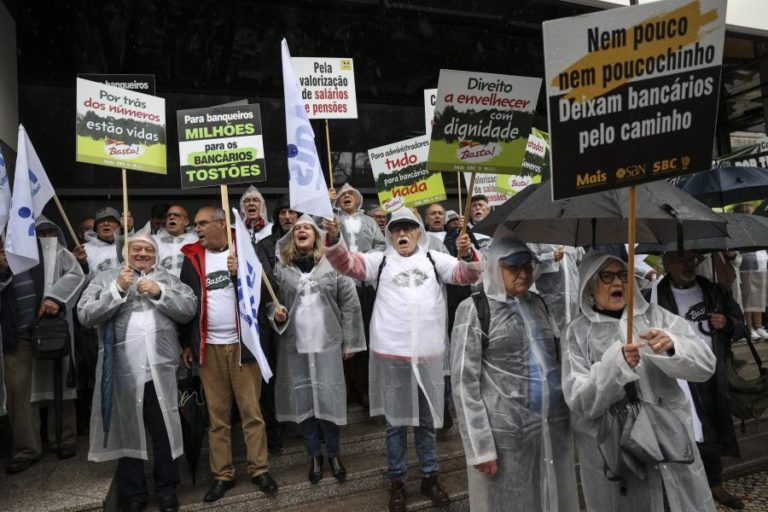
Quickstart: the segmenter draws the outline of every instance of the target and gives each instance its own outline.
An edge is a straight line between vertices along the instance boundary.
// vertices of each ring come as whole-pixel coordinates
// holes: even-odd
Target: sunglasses
[[[602,283],[608,285],[612,284],[617,276],[622,284],[628,283],[628,272],[625,270],[614,272],[605,270],[598,273],[598,277]]]

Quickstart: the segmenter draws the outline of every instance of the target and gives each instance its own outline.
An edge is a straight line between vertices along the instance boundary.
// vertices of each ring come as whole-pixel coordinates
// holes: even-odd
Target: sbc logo
[[[675,157],[654,162],[653,167],[653,174],[659,173],[683,170],[687,170],[690,164],[690,156],[684,155],[679,158]]]

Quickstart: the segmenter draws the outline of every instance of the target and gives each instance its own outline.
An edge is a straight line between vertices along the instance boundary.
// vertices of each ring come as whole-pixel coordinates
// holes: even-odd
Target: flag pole
[[[122,184],[123,206],[123,230],[125,238],[123,247],[125,268],[129,268],[129,248],[128,250],[129,242],[128,217],[128,204],[127,181],[127,172],[125,168],[122,168]]]
[[[329,129],[329,123],[327,118],[324,121],[325,126],[326,140],[326,144],[328,164],[329,188],[334,188],[333,178],[332,171],[333,171],[332,166],[331,151]]]
[[[75,232],[72,227],[68,218],[58,197],[56,193],[54,192],[53,198],[58,209],[63,219],[68,231],[72,238],[75,243],[75,247],[81,246],[81,244]]]
[[[627,229],[628,257],[627,265],[628,269],[627,312],[627,344],[633,343],[634,294],[634,273],[635,265],[634,258],[635,254],[636,224],[636,190],[635,186],[630,186],[628,192],[628,225]]]
[[[471,175],[470,182],[468,186],[466,202],[464,209],[464,213],[468,212],[471,206],[471,199],[473,194],[476,175],[476,173],[472,171]],[[460,232],[458,237],[460,237],[466,233],[468,221],[468,218],[465,218]],[[460,257],[457,253],[457,259],[460,259]],[[461,176],[458,177],[461,179]]]

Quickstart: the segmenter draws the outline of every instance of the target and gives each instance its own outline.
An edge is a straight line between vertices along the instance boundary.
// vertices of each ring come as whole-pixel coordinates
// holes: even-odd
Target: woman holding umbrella
[[[333,476],[340,481],[346,480],[346,471],[339,457],[339,425],[347,424],[346,389],[342,361],[350,359],[356,352],[366,350],[362,315],[353,280],[336,272],[325,258],[322,233],[310,216],[304,214],[278,243],[277,251],[278,259],[274,272],[284,308],[273,309],[270,319],[279,335],[275,394],[282,398],[275,403],[278,422],[292,421],[300,425],[310,460],[309,481],[314,484],[322,478],[323,464],[320,442],[322,432],[326,446],[326,452]]]
[[[695,449],[693,464],[664,463],[647,467],[644,481],[628,474],[624,489],[604,475],[604,464],[597,444],[597,434],[601,419],[612,405],[626,397],[625,385],[634,383],[641,400],[666,407],[686,426],[688,437],[693,440],[690,411],[686,398],[674,379],[678,378],[701,383],[712,375],[715,367],[715,358],[712,352],[700,342],[685,320],[643,299],[634,281],[630,284],[626,264],[618,258],[597,251],[586,255],[580,267],[580,286],[581,312],[567,328],[562,349],[563,393],[571,412],[571,423],[574,430],[580,465],[581,479],[588,510],[600,512],[626,511],[663,512],[666,502],[671,512],[714,511],[714,504],[699,454]],[[635,336],[631,343],[626,343],[626,307],[628,293],[634,293],[634,309]]]

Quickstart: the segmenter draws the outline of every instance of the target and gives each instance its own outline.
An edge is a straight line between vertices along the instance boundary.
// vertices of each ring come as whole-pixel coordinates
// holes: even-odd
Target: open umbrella
[[[726,221],[727,237],[685,240],[682,247],[686,250],[692,250],[700,252],[737,251],[753,251],[768,248],[768,218],[755,215],[751,215],[731,213],[718,214]],[[665,252],[679,250],[675,242],[665,244],[639,244],[635,251],[641,254],[661,254]]]
[[[723,207],[730,204],[760,199],[768,198],[768,169],[762,168],[733,166],[735,167],[721,167],[697,173],[677,181],[677,186],[708,206],[715,207]]]
[[[182,430],[184,453],[190,468],[193,486],[196,482],[196,474],[203,441],[208,430],[208,418],[206,402],[200,378],[189,370],[187,378],[179,383],[179,408]]]
[[[627,242],[627,189],[618,189],[557,201],[551,199],[549,184],[545,182],[538,185],[531,185],[500,206],[474,229],[478,232],[492,236],[497,227],[503,225],[523,241],[532,242],[585,246],[601,244],[623,243]],[[679,189],[663,181],[636,186],[637,203],[636,216],[636,242],[664,243],[678,240],[727,236],[725,221],[707,207]]]

